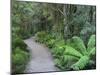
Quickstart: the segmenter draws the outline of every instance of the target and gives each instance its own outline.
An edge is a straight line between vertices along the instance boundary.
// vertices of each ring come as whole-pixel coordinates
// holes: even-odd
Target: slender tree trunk
[[[90,10],[90,14],[89,12],[90,18],[90,23],[92,23],[93,19],[93,7],[91,5]]]
[[[70,16],[69,17],[70,13],[68,9],[70,8],[70,5],[64,5],[63,9],[64,15],[64,34],[63,32],[64,36],[65,44],[68,38],[69,40],[70,34],[70,32],[68,24],[69,20],[68,20]]]

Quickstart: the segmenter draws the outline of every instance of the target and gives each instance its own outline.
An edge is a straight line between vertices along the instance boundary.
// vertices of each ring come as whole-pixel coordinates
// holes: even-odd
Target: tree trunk
[[[68,20],[70,16],[70,11],[67,9],[70,9],[70,5],[64,5],[63,9],[64,15],[64,34],[63,32],[64,36],[64,39],[66,44],[66,40],[70,38],[70,34],[69,25],[68,24],[69,20]]]

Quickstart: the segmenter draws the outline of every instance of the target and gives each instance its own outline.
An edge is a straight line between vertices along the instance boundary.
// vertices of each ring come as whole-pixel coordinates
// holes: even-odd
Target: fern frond
[[[89,57],[87,56],[82,56],[79,61],[72,65],[71,68],[74,70],[78,70],[86,68],[85,67],[89,62]]]
[[[80,58],[76,57],[69,55],[63,55],[64,62],[69,61],[80,60],[78,59]]]
[[[62,57],[63,61],[63,66],[64,64],[66,68],[70,68],[70,66],[79,60],[79,59],[80,58],[69,55],[63,55],[63,59]]]
[[[74,48],[84,55],[85,54],[87,53],[86,48],[83,41],[80,37],[74,36],[72,39],[73,46],[72,47]]]
[[[61,55],[63,55],[64,50],[65,50],[63,46],[61,47],[55,47],[51,49],[51,53],[52,52],[54,57],[61,57]]]
[[[60,68],[61,69],[67,69],[65,68],[70,69],[70,66],[79,60],[79,59],[80,58],[76,57],[69,55],[64,55],[59,58],[56,58],[54,61],[56,66]]]
[[[60,60],[57,58],[55,58],[54,61],[55,65],[59,65],[60,64]]]
[[[82,57],[82,54],[73,48],[69,46],[66,46],[64,53],[64,55],[71,55],[76,57],[80,57],[78,58]]]
[[[95,45],[96,44],[95,41],[96,37],[95,39],[95,35],[91,35],[91,36],[88,42],[87,46],[88,48],[87,49],[89,53],[90,51]]]
[[[92,56],[96,54],[96,48],[94,48],[96,47],[92,48],[89,54],[89,56]]]
[[[63,40],[59,39],[61,40],[56,40],[55,42],[55,46],[60,47],[60,46],[64,46],[65,44],[64,40]]]

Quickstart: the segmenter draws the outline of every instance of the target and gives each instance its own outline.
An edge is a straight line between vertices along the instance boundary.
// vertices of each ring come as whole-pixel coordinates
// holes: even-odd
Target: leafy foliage
[[[95,45],[95,41],[96,43],[95,39],[95,35],[92,35],[89,40],[87,45],[88,47],[89,48],[86,50],[90,51]]]
[[[80,69],[84,69],[88,64],[91,64],[90,61],[92,61],[92,65],[95,65],[95,64],[93,64],[93,63],[95,63],[95,60],[93,58],[91,58],[91,56],[94,56],[95,59],[95,51],[97,50],[95,49],[95,42],[93,42],[95,40],[95,38],[91,38],[91,37],[93,37],[94,35],[91,35],[90,39],[89,40],[91,40],[92,43],[93,45],[92,46],[93,48],[90,49],[89,51],[87,51],[88,48],[87,49],[84,47],[85,46],[82,40],[79,37],[77,37],[77,40],[73,42],[73,39],[74,37],[72,38],[72,41],[70,41],[74,43],[74,46],[70,47],[67,46],[66,49],[68,49],[67,51],[65,50],[64,54],[63,54],[63,57],[64,55],[70,55],[75,57],[80,57],[78,58],[78,61],[75,62],[74,64],[71,65],[70,68],[72,68],[73,70],[80,70]],[[80,46],[81,46],[82,49],[82,46],[83,46],[83,52],[87,52],[83,54],[83,53],[80,53],[81,49],[80,49]],[[81,40],[81,42],[77,42],[77,40]],[[80,44],[80,46],[76,44],[79,43]],[[70,60],[66,62],[69,62]],[[73,49],[75,47],[75,49]],[[79,50],[77,50],[77,49],[79,49]],[[67,60],[67,57],[66,60]],[[81,45],[83,45],[81,46]],[[76,48],[78,48],[76,49]],[[79,51],[77,52],[77,51]],[[81,55],[79,56],[79,55]],[[89,45],[88,45],[89,46]],[[93,46],[94,46],[94,47]],[[72,48],[73,47],[73,48]],[[76,50],[75,49],[76,49]],[[84,49],[85,49],[85,50]],[[90,51],[90,52],[89,51]],[[78,53],[79,52],[79,53]]]
[[[12,62],[13,66],[12,64],[13,69],[12,72],[15,73],[22,73],[25,67],[26,62],[27,64],[26,60],[27,62],[29,58],[29,54],[18,47],[14,50],[14,54],[12,56]]]
[[[82,55],[80,52],[69,46],[66,46],[64,53],[64,55],[71,55],[77,57],[81,57]]]
[[[14,39],[13,38],[12,45],[14,48],[19,47],[22,49],[26,49],[27,46],[26,45],[22,39],[18,37]]]
[[[84,68],[89,62],[89,57],[87,56],[82,56],[79,60],[79,61],[72,65],[71,68],[73,68],[73,70],[77,70],[84,69]]]
[[[57,58],[58,58],[63,54],[64,50],[64,46],[59,46],[61,47],[56,47],[52,48],[51,52],[55,55],[52,55]]]
[[[93,63],[96,61],[93,59],[91,59],[91,56],[94,56],[95,58],[95,50],[96,52],[95,47],[95,42],[92,42],[95,40],[95,36],[94,38],[91,38],[92,37],[96,35],[91,35],[90,39],[89,38],[89,43],[91,40],[92,44],[92,47],[89,48],[92,48],[88,51],[82,39],[81,38],[76,36],[72,37],[73,38],[67,41],[67,45],[66,46],[63,40],[58,41],[60,40],[56,40],[54,41],[53,39],[54,43],[52,43],[54,46],[51,45],[52,48],[51,51],[52,52],[54,57],[55,57],[55,62],[56,66],[63,70],[67,69],[68,70],[73,69],[74,70],[78,70],[83,69],[89,64],[91,64],[96,65],[94,64]],[[87,44],[87,48],[88,47],[91,45]],[[89,61],[92,61],[92,64],[91,62]]]
[[[83,40],[76,36],[75,35],[72,39],[73,46],[71,47],[73,47],[77,50],[84,55],[85,54],[87,53],[86,50],[85,44],[84,44]]]
[[[13,59],[14,63],[14,64],[19,65],[26,63],[26,61],[25,63],[26,59],[28,59],[27,55],[28,57],[28,53],[24,51],[19,48],[16,48],[15,53],[13,58],[14,60]]]
[[[92,48],[89,55],[93,55],[92,56],[96,54],[96,48],[94,48],[96,47]]]
[[[36,35],[35,33],[35,37],[36,39],[35,40],[40,42],[41,43],[45,42],[46,41],[46,37],[47,33],[43,31],[39,32],[38,31]]]
[[[27,48],[27,46],[21,38],[17,36],[19,35],[15,34],[17,33],[15,32],[14,31],[12,36],[13,36],[12,40],[13,38],[12,43],[12,73],[22,73],[24,70],[28,60],[29,60],[29,56],[28,51],[26,48]]]
[[[42,35],[42,39],[38,39],[40,41],[44,40],[44,35],[46,40],[46,41],[41,42],[47,44],[47,46],[51,48],[51,51],[55,59],[55,62],[56,66],[63,70],[71,70],[69,69],[78,70],[83,69],[89,64],[95,65],[95,60],[90,57],[93,56],[94,56],[95,59],[95,52],[96,54],[95,50],[96,52],[95,45],[95,35],[91,35],[91,36],[87,45],[87,48],[84,43],[84,42],[80,37],[76,36],[75,36],[70,39],[68,39],[66,44],[65,45],[64,40],[58,39],[55,40],[54,38],[52,39],[53,38],[49,39],[51,38],[48,39],[45,37],[49,36],[43,32],[43,36],[41,33],[40,31],[39,34],[40,36],[37,37],[41,38],[41,34]]]
[[[55,40],[53,39],[48,40],[46,41],[46,45],[50,48],[52,48],[54,46],[55,42]]]
[[[95,34],[96,17],[96,7],[94,6],[77,5],[65,4],[67,5],[60,4],[42,3],[29,2],[25,2],[17,1],[13,0],[12,3],[12,15],[11,13],[12,19],[12,44],[13,56],[14,63],[12,64],[18,64],[20,63],[22,65],[18,66],[14,65],[12,66],[16,66],[16,68],[15,72],[19,72],[24,69],[22,69],[24,64],[22,64],[26,60],[27,63],[27,55],[28,57],[26,50],[27,50],[26,47],[28,47],[24,44],[23,39],[29,38],[30,36],[34,36],[36,41],[44,44],[51,49],[51,51],[55,59],[56,66],[63,70],[69,70],[73,69],[74,70],[87,69],[87,65],[89,65],[91,69],[93,67],[90,65],[95,65],[96,48],[95,47],[95,35],[92,34]],[[19,60],[23,59],[22,60],[22,61]],[[19,61],[21,62],[16,62]]]

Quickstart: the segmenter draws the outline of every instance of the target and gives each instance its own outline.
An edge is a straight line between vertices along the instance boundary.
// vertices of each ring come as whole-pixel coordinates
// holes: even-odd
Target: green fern
[[[62,59],[63,59],[63,66],[64,64],[66,68],[70,68],[70,66],[79,60],[79,58],[74,56],[68,55],[64,55]]]
[[[78,70],[83,69],[88,65],[93,64],[95,63],[95,59],[94,61],[96,52],[95,45],[95,35],[93,35],[91,36],[87,45],[87,49],[83,41],[80,37],[75,36],[70,39],[68,39],[66,43],[67,43],[65,46],[65,43],[63,39],[61,40],[52,38],[49,34],[49,37],[47,34],[46,36],[44,32],[41,33],[43,34],[39,33],[37,34],[38,38],[39,41],[46,44],[49,48],[52,48],[51,51],[53,55],[55,58],[55,60],[54,60],[57,67],[58,67],[62,70],[71,70],[69,69]],[[94,58],[91,57],[95,56],[94,57]],[[44,37],[45,35],[45,39]]]
[[[89,51],[89,56],[92,56],[96,54],[96,48],[94,48],[96,47],[92,48],[90,52]]]
[[[45,38],[47,34],[45,31],[40,31],[42,32],[37,32],[35,35],[35,40],[41,43],[44,43],[46,40],[46,38]]]
[[[64,52],[64,55],[70,55],[75,56],[80,58],[81,56],[82,58],[82,54],[80,52],[69,46],[66,46],[66,48]]]
[[[76,36],[71,39],[67,41],[67,45],[69,46],[66,46],[64,53],[62,56],[63,58],[62,57],[63,61],[62,59],[63,63],[62,61],[62,66],[66,68],[66,69],[71,68],[74,70],[78,70],[83,69],[88,65],[92,64],[95,65],[94,62],[95,64],[95,59],[94,61],[96,52],[95,46],[95,42],[91,41],[96,38],[92,38],[96,35],[92,35],[89,40],[88,46],[90,46],[86,49],[86,48],[82,40],[78,37],[76,37]],[[90,51],[87,51],[87,50],[89,47]],[[95,56],[94,57],[94,58],[91,57]]]
[[[73,46],[71,47],[73,47],[77,50],[84,55],[85,54],[87,54],[86,48],[84,43],[82,39],[80,37],[74,36],[72,39]]]
[[[84,68],[89,62],[89,57],[87,56],[83,56],[79,59],[80,60],[71,66],[71,67],[73,70],[77,70],[84,69]]]
[[[64,62],[71,60],[74,61],[74,60],[78,60],[80,58],[73,56],[69,55],[65,55],[63,56]]]
[[[47,41],[46,44],[49,48],[52,48],[54,46],[55,40],[53,39],[51,39]]]
[[[60,57],[55,59],[54,61],[57,67],[58,67],[63,70],[71,68],[69,67],[80,59],[79,58],[74,56],[68,55],[63,55],[61,56]]]
[[[55,46],[58,47],[64,46],[65,44],[64,40],[60,39],[57,39],[55,42]]]
[[[61,56],[64,52],[64,46],[60,47],[55,47],[51,49],[53,50],[51,50],[53,54],[54,57],[61,57]]]
[[[87,47],[88,52],[91,51],[92,48],[95,47],[95,38],[96,40],[95,35],[92,35],[89,40],[88,44],[87,45],[88,49]]]

